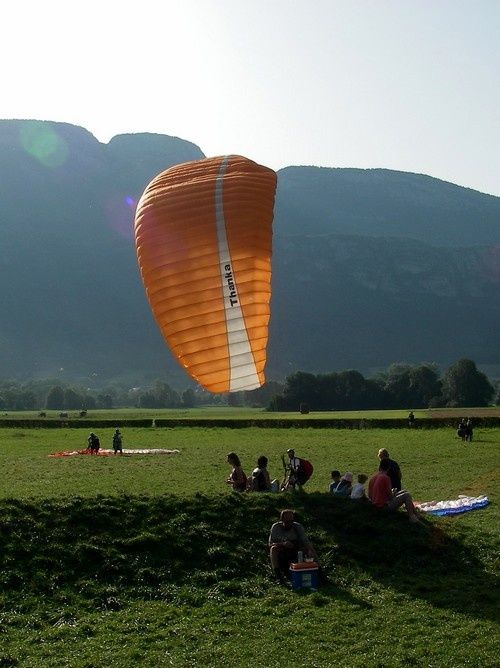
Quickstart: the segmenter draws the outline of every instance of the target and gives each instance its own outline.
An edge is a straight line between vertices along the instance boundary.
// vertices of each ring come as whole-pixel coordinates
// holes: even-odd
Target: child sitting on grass
[[[357,477],[358,482],[352,486],[350,498],[353,499],[367,499],[367,497],[364,486],[368,479],[368,476],[364,474],[359,474]]]
[[[345,497],[349,497],[351,493],[352,487],[353,474],[350,472],[346,472],[342,477],[334,492],[334,495],[339,496]]]
[[[341,479],[341,475],[339,471],[334,469],[331,473],[331,475],[332,481],[329,486],[329,490],[331,494],[334,494],[339,484]]]

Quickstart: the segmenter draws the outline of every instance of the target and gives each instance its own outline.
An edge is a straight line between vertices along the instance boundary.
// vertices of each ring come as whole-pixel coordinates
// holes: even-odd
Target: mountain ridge
[[[395,361],[450,363],[460,357],[470,357],[480,364],[500,363],[500,343],[494,335],[500,325],[500,198],[426,176],[391,170],[292,166],[279,170],[273,241],[273,289],[267,378],[280,378],[298,369],[317,372],[385,366]],[[134,207],[145,186],[158,172],[180,162],[205,157],[201,149],[192,142],[153,133],[121,134],[104,144],[82,127],[50,122],[0,121],[0,213],[4,250],[0,273],[4,287],[4,316],[0,330],[0,376],[24,377],[57,374],[67,377],[169,376],[174,384],[187,387],[189,379],[171,357],[151,316],[139,275],[132,236]]]

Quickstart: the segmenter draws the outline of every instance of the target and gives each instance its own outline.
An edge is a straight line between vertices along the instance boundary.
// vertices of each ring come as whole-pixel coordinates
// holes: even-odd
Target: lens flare
[[[136,200],[129,195],[125,196],[123,195],[114,195],[109,198],[105,205],[106,217],[109,226],[122,237],[129,239],[133,238],[133,219],[136,207]]]
[[[67,144],[55,131],[51,125],[45,122],[37,121],[33,121],[22,126],[20,133],[20,139],[23,149],[45,166],[53,168],[61,166],[66,162],[69,152]]]

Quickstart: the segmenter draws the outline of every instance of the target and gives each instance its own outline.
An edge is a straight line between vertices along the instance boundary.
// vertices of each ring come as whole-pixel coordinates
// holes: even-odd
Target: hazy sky
[[[0,117],[44,119],[68,122],[85,127],[103,142],[120,133],[153,132],[177,136],[198,144],[207,156],[237,152],[276,169],[290,164],[353,167],[381,167],[427,174],[500,197],[500,0],[98,0],[19,0],[2,4]]]

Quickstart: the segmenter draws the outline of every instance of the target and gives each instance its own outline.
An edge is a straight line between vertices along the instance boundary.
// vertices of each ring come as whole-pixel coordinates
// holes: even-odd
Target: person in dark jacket
[[[122,439],[121,432],[117,429],[116,429],[113,435],[112,439],[112,443],[114,454],[118,453],[123,454]]]
[[[268,458],[264,456],[260,456],[257,461],[257,467],[252,471],[251,480],[249,488],[250,491],[267,492],[271,492],[271,482],[269,473],[267,469]]]
[[[390,478],[391,482],[392,488],[398,490],[396,491],[401,491],[401,479],[402,477],[400,468],[397,462],[389,458],[389,452],[384,447],[378,451],[378,457],[381,462],[379,466],[379,471],[383,470],[381,465],[383,460],[387,460],[389,464],[385,471]]]
[[[95,434],[91,433],[88,438],[88,450],[89,450],[91,454],[97,454],[100,448],[100,441],[99,437]]]

